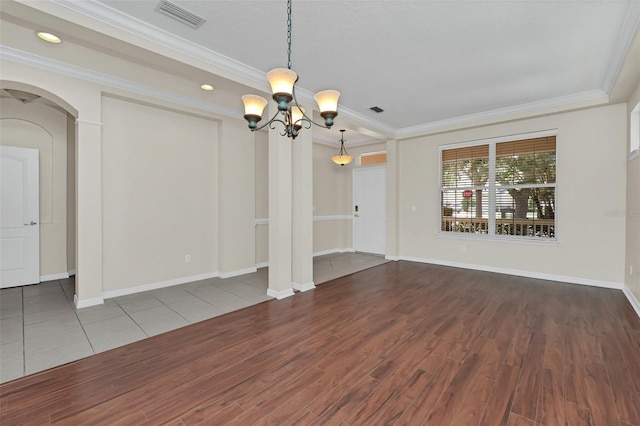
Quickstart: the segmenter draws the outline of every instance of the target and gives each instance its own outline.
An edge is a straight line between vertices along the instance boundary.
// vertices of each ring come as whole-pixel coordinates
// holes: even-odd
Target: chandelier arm
[[[307,116],[301,108],[300,111],[303,117],[303,118],[296,121],[296,123],[305,120],[308,122],[313,124],[319,127],[327,129],[330,129],[331,127],[316,122]],[[297,105],[299,106],[299,104],[296,98],[295,89],[295,84],[292,89],[293,102]],[[311,124],[310,123],[308,128],[307,126],[307,129],[311,128]]]
[[[287,124],[283,121],[279,119],[276,118],[280,112],[281,111],[277,111],[275,115],[267,122],[259,127],[250,130],[254,131],[258,131],[268,126],[270,126],[271,129],[275,130],[275,127],[272,126],[273,123],[278,122],[279,122],[285,126],[286,129]]]

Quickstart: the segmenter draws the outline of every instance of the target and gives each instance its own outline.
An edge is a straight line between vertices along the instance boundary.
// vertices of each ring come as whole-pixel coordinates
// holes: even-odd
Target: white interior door
[[[0,262],[1,275],[0,288],[39,283],[39,158],[37,149],[0,146]]]
[[[353,201],[354,247],[355,251],[384,255],[386,251],[386,166],[376,166],[375,167],[357,168],[353,170]]]

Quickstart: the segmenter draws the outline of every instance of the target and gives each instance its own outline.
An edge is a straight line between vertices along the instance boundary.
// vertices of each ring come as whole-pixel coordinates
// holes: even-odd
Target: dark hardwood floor
[[[620,291],[407,262],[392,262],[320,285],[317,289],[279,301],[267,302],[0,385],[0,422],[3,426],[39,424],[115,424],[308,425],[388,425],[640,425],[640,320]]]

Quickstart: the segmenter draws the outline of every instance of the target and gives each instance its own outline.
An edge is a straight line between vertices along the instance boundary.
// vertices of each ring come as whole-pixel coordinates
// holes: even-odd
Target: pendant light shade
[[[257,95],[245,95],[241,97],[244,104],[245,112],[244,118],[248,121],[250,129],[256,129],[257,122],[261,120],[264,109],[268,102],[265,98]]]
[[[293,98],[293,87],[298,78],[297,73],[290,69],[282,68],[275,68],[266,73],[266,77],[271,87],[274,99],[278,104],[278,109],[281,111],[286,111],[289,103]]]
[[[341,141],[340,139],[341,145],[339,154],[331,157],[332,161],[338,165],[343,166],[352,162],[353,160],[353,156],[349,155],[344,146],[344,138],[343,140],[345,130],[341,128],[340,132],[342,132]]]
[[[301,120],[303,120],[305,109],[295,104],[291,106],[291,121],[292,123],[296,129],[300,129],[302,127],[301,122]]]

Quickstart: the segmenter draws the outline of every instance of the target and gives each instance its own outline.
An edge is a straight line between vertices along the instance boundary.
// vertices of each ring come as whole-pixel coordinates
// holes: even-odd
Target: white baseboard
[[[330,254],[341,253],[350,252],[354,252],[354,248],[334,248],[336,249],[331,249],[315,252],[313,253],[313,257],[315,257]]]
[[[528,271],[503,268],[472,264],[468,264],[441,260],[420,258],[405,256],[400,256],[400,259],[403,260],[447,266],[491,272],[545,280],[584,285],[622,290],[625,284],[621,283],[596,280],[570,276],[550,274]]]
[[[313,257],[321,256],[329,254],[342,253],[348,252],[352,252],[356,251],[352,248],[335,248],[337,249],[322,250],[324,251],[315,252],[313,253]],[[265,262],[257,263],[255,268],[262,268],[270,266],[268,261]]]
[[[41,276],[40,277],[40,282],[43,282],[56,280],[69,278],[69,275],[66,271],[62,273]]]
[[[141,292],[163,288],[181,284],[213,278],[217,277],[219,273],[214,272],[203,274],[178,278],[160,282],[146,284],[138,286],[115,290],[107,291],[103,293],[104,300],[106,299],[133,294]]]
[[[292,285],[293,289],[298,291],[303,292],[316,288],[315,284],[312,280],[311,282],[303,284],[298,283],[296,282],[292,282]]]
[[[640,316],[640,302],[635,296],[628,286],[624,285],[623,289],[622,290],[634,310],[638,316],[639,318]]]
[[[218,276],[221,278],[229,278],[233,277],[247,274],[256,272],[257,271],[257,267],[251,267],[249,268],[242,269],[240,270],[232,271],[221,273],[220,272]]]
[[[288,297],[295,295],[293,289],[289,289],[280,291],[269,289],[267,291],[267,295],[271,297],[273,297],[279,300]]]
[[[76,293],[76,295],[74,295],[74,303],[76,308],[78,309],[104,304],[104,300],[103,297],[98,297],[89,299],[79,300]]]
[[[392,261],[396,261],[400,260],[400,257],[398,256],[391,256],[385,255],[385,259],[388,260]]]
[[[75,276],[76,274],[76,269],[72,269],[68,271],[69,276]]]

